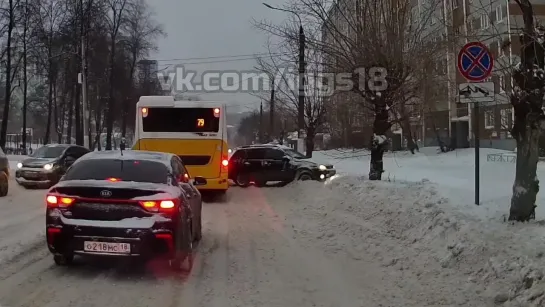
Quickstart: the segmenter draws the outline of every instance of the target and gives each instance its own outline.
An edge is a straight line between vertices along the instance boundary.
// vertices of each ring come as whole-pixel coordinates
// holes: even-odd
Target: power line
[[[254,54],[249,54],[233,55],[219,56],[201,57],[185,58],[163,59],[150,59],[160,62],[176,61],[201,60],[227,58],[252,57],[254,58],[257,56],[262,57],[269,56],[273,56],[289,54],[290,53],[256,53]]]
[[[251,57],[235,59],[218,60],[214,61],[208,61],[188,62],[181,62],[163,63],[159,65],[162,65],[166,66],[173,65],[194,65],[205,64],[220,63],[235,62],[252,60],[263,59],[261,58],[279,57],[284,55],[286,54],[282,54],[273,56],[270,55],[258,57]]]

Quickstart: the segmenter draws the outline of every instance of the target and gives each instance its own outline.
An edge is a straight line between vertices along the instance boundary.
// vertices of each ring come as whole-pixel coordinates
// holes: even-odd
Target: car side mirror
[[[186,174],[182,175],[180,175],[178,179],[179,182],[182,183],[189,183],[189,176]]]
[[[203,177],[197,176],[198,177],[194,177],[193,181],[193,185],[196,186],[200,186],[205,185],[207,184],[207,180]]]

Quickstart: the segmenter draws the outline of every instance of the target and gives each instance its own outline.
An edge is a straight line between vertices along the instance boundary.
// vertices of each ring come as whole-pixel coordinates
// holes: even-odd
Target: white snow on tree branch
[[[521,186],[517,185],[515,185],[513,191],[514,189],[515,196],[518,196],[523,195],[527,193],[527,189]]]

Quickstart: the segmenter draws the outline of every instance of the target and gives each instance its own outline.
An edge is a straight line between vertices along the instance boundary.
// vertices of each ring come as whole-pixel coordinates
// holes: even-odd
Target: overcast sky
[[[251,21],[253,17],[258,20],[265,19],[280,24],[290,17],[288,13],[272,10],[265,7],[260,0],[147,0],[155,11],[157,19],[163,24],[168,36],[158,42],[159,52],[151,57],[160,60],[160,69],[166,65],[180,63],[180,61],[165,61],[172,59],[179,59],[243,55],[267,52],[266,44],[267,40],[267,35],[253,27]],[[232,106],[244,111],[252,109],[259,105],[259,98],[243,93],[234,93],[232,94],[217,94],[199,95],[204,99],[228,101]],[[184,65],[185,68],[199,71],[208,70],[246,70],[251,69],[256,65],[255,60],[235,61],[231,57],[230,62],[189,65]],[[286,0],[267,0],[268,4],[275,6],[282,6]],[[227,59],[196,60],[186,61],[187,62],[219,61]]]

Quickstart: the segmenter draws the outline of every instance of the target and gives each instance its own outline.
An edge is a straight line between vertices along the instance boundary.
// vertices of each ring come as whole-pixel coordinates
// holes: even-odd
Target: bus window
[[[219,132],[220,118],[214,114],[214,108],[149,108],[147,116],[142,118],[142,124],[143,132]]]

